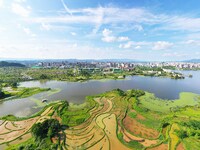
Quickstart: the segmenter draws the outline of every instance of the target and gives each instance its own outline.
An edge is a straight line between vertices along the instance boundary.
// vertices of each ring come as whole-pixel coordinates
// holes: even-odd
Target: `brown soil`
[[[87,149],[90,150],[108,150],[109,148],[109,141],[107,137],[106,135],[103,139],[93,146]]]
[[[10,132],[10,130],[6,129],[5,126],[7,123],[7,121],[3,123],[0,127],[0,134],[4,134]]]
[[[26,141],[30,138],[31,138],[32,134],[31,136],[31,133],[28,133],[24,135],[20,138],[14,141],[9,143],[11,145],[18,144],[22,143]]]
[[[157,138],[159,134],[159,132],[153,129],[145,127],[144,125],[140,123],[135,119],[132,118],[127,115],[123,121],[123,126],[124,124],[125,129],[136,135],[146,138]]]
[[[168,150],[168,145],[166,144],[162,144],[158,146],[153,148],[147,148],[147,150]]]
[[[185,150],[183,144],[181,143],[177,146],[177,150]]]
[[[139,115],[138,113],[136,118],[140,120],[145,120],[145,117],[140,114]]]
[[[158,142],[158,140],[151,140],[138,137],[131,134],[125,130],[122,131],[123,135],[123,139],[127,142],[131,141],[132,140],[140,142],[143,146],[148,147],[152,145],[156,145]]]

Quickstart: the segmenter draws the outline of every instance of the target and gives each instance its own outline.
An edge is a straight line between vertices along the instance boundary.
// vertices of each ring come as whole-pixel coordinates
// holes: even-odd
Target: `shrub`
[[[128,96],[133,97],[139,97],[145,95],[145,92],[142,90],[137,89],[133,89],[127,92],[128,94]]]
[[[132,118],[136,118],[137,114],[138,113],[132,112],[131,111],[128,115]]]
[[[177,135],[180,139],[183,139],[188,137],[187,132],[183,130],[175,130],[175,131]]]
[[[137,149],[143,149],[144,148],[143,145],[136,141],[133,141],[133,140],[128,143],[131,147],[133,147]]]

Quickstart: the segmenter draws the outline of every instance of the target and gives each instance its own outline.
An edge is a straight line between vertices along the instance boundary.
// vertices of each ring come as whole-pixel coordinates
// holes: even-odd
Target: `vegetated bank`
[[[5,87],[2,89],[0,89],[0,93],[3,93],[1,94],[0,95],[0,101],[3,100],[1,101],[9,100],[15,98],[25,98],[33,95],[36,94],[47,91],[52,90],[49,88],[43,88],[35,87],[31,88],[19,87],[11,88],[13,87]]]
[[[138,75],[146,76],[159,77],[166,77],[174,79],[184,79],[184,75],[180,73],[173,72],[167,71],[161,68],[136,67],[132,70],[122,70],[118,69],[116,72],[115,69],[104,71],[100,69],[97,70],[93,69],[85,69],[69,68],[65,69],[55,68],[50,69],[46,68],[34,69],[36,68],[29,68],[2,67],[4,68],[0,68],[0,84],[8,85],[10,86],[14,83],[18,83],[23,81],[38,80],[53,80],[70,81],[74,82],[81,81],[85,81],[95,79],[123,79],[127,76]]]
[[[92,149],[136,149],[140,150],[143,149],[153,150],[158,149],[166,150],[171,149],[183,149],[187,150],[194,149],[199,149],[200,145],[200,95],[189,93],[181,93],[179,100],[166,101],[157,98],[152,94],[139,90],[133,90],[123,91],[118,89],[94,96],[89,96],[84,104],[78,105],[69,104],[65,101],[49,104],[51,105],[45,107],[43,111],[36,115],[26,119],[18,119],[9,121],[9,118],[4,118],[1,122],[0,130],[2,131],[0,135],[0,143],[10,149]]]

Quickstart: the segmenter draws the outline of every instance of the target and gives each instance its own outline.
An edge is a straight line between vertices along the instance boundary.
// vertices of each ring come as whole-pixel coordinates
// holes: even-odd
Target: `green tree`
[[[41,140],[48,137],[52,137],[58,133],[60,131],[61,127],[61,126],[58,120],[52,119],[48,119],[50,120],[46,120],[42,123],[34,124],[31,130],[33,136],[35,137],[36,141]]]
[[[0,98],[4,98],[5,95],[1,88],[0,89]]]
[[[42,79],[48,79],[48,76],[45,74],[41,74],[39,78]]]
[[[12,84],[11,82],[11,87],[13,88],[17,88],[18,84],[17,82],[13,82]]]
[[[31,130],[32,134],[35,138],[37,140],[38,140],[42,139],[45,135],[43,133],[44,129],[42,128],[42,124],[40,123],[36,124],[34,124]]]
[[[181,130],[175,130],[176,133],[179,138],[183,139],[188,137],[187,131]]]
[[[53,130],[51,126],[48,130],[47,136],[51,139],[53,136]]]
[[[139,97],[145,95],[145,92],[143,90],[133,89],[129,91],[128,90],[128,95],[132,97]]]
[[[91,76],[89,72],[84,70],[83,69],[80,73],[80,75],[87,77],[90,77]]]

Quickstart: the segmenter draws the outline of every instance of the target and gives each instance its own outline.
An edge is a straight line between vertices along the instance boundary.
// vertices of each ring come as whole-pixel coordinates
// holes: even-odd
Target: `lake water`
[[[114,89],[119,88],[123,90],[133,89],[140,89],[154,93],[158,97],[164,99],[177,99],[180,92],[191,92],[195,93],[200,94],[200,71],[183,71],[182,73],[187,75],[192,74],[194,78],[188,78],[177,80],[172,79],[168,78],[153,77],[133,76],[128,77],[124,80],[93,80],[85,82],[75,82],[53,81],[49,81],[45,82],[35,81],[22,82],[19,86],[26,87],[33,87],[50,88],[55,89],[59,88],[61,91],[50,96],[48,96],[47,92],[37,94],[28,98],[9,100],[11,101],[0,102],[0,116],[11,114],[18,116],[28,116],[38,111],[43,108],[38,108],[35,102],[30,100],[33,98],[41,100],[45,98],[49,101],[62,100],[66,100],[70,102],[77,103],[83,103],[85,99],[85,96],[89,95],[93,95],[97,94]]]

